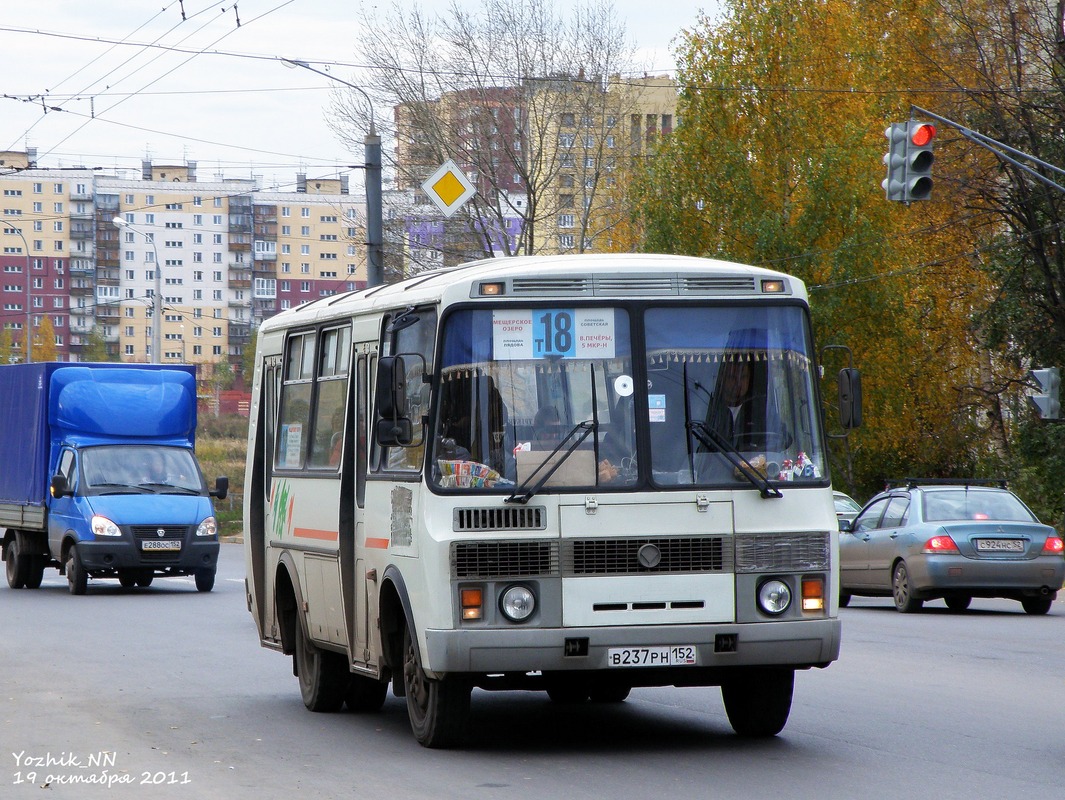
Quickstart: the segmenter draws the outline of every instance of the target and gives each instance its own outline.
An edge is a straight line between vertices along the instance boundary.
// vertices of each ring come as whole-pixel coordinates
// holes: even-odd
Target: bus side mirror
[[[845,429],[852,429],[860,427],[862,423],[862,397],[860,371],[854,368],[845,368],[840,370],[838,377],[839,405],[841,426]]]
[[[209,492],[209,495],[220,500],[224,499],[228,496],[229,482],[228,477],[224,476],[216,477],[215,489]]]
[[[411,420],[405,415],[408,407],[406,391],[407,367],[404,356],[390,356],[379,359],[376,386],[376,406],[378,419],[375,426],[375,435],[380,446],[404,446],[413,444],[413,432]]]

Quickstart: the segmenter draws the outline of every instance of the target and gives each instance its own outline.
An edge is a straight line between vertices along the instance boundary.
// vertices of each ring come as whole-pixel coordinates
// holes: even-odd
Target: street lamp
[[[21,229],[15,227],[11,227],[7,230],[14,233],[19,236],[23,243],[26,264],[25,268],[26,292],[26,328],[24,336],[25,348],[24,363],[31,363],[32,319],[31,294],[31,263],[29,247],[26,239]]]
[[[372,100],[363,88],[311,66],[305,61],[281,58],[281,63],[290,68],[302,68],[354,89],[362,94],[368,106],[370,119],[368,132],[364,138],[367,232],[367,286],[372,287],[384,283],[382,250],[383,238],[381,140],[376,132]]]
[[[153,233],[149,233],[120,217],[116,216],[111,222],[119,229],[128,229],[136,233],[140,233],[151,246],[154,256],[154,285],[151,363],[160,364],[162,316],[162,299],[161,264]]]

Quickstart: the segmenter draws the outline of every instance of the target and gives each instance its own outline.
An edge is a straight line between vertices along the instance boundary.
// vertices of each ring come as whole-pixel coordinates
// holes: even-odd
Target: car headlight
[[[500,610],[506,618],[513,622],[522,622],[526,620],[533,614],[536,604],[535,595],[529,587],[522,585],[514,585],[505,590],[500,599]]]
[[[91,520],[90,529],[94,536],[118,537],[122,535],[120,528],[108,518],[100,515],[94,515]]]
[[[206,537],[215,536],[217,533],[217,522],[215,516],[209,516],[202,521],[197,528],[196,535],[200,537]]]
[[[758,604],[761,611],[771,616],[778,616],[786,611],[791,604],[792,594],[787,584],[778,579],[771,579],[763,582],[758,589]]]

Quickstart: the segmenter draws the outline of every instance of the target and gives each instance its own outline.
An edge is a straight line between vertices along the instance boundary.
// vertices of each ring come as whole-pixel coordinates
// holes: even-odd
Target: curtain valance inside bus
[[[645,316],[648,357],[652,364],[664,364],[669,362],[770,361],[785,360],[806,369],[810,363],[804,314],[800,308],[791,306],[715,306],[711,307],[674,307],[649,309]]]
[[[478,368],[483,371],[490,363],[498,361],[505,362],[519,359],[494,352],[495,334],[493,324],[493,311],[488,309],[469,309],[450,314],[445,323],[441,369],[441,375],[455,374],[459,370]],[[627,359],[631,352],[631,346],[628,322],[626,314],[610,309],[606,311],[616,319],[612,329],[613,343],[612,358]],[[544,371],[567,371],[569,363],[587,363],[587,358],[550,357],[544,358],[534,358],[523,361],[536,360]]]

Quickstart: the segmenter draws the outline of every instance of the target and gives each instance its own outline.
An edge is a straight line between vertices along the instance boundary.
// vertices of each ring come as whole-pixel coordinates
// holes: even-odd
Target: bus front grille
[[[453,527],[454,532],[502,531],[527,530],[544,530],[546,526],[546,508],[542,506],[516,506],[510,507],[475,508],[458,508],[454,510]]]
[[[807,533],[777,533],[737,534],[735,538],[736,568],[737,573],[771,571],[785,571],[826,570],[830,565],[830,534],[826,532],[811,532]]]
[[[730,572],[732,568],[732,550],[725,546],[725,538],[715,537],[674,537],[568,540],[564,542],[562,566],[564,575],[622,575],[641,574]]]
[[[556,541],[480,541],[476,542],[452,542],[451,547],[451,565],[453,579],[484,579],[513,577],[554,576],[558,575],[558,545]]]

